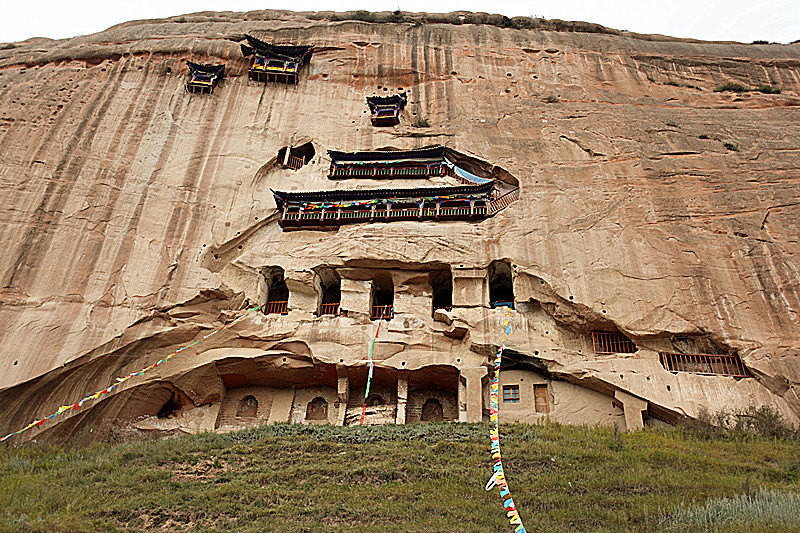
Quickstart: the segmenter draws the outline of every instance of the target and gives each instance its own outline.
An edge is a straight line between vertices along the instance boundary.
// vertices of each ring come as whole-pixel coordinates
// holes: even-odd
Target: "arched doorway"
[[[323,397],[316,397],[307,404],[306,420],[328,420],[328,403]]]
[[[243,418],[254,418],[257,416],[258,406],[258,402],[256,398],[252,395],[248,395],[241,399],[237,408],[236,417]]]
[[[423,405],[421,415],[421,421],[425,422],[434,421],[442,421],[444,420],[442,404],[436,399],[428,399]]]
[[[375,394],[371,394],[367,399],[365,403],[368,407],[372,407],[385,405],[385,401],[381,395]]]

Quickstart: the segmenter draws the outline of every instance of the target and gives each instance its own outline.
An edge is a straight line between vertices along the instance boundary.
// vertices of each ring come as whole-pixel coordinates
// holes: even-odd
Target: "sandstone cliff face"
[[[725,407],[772,405],[795,423],[800,415],[800,272],[798,266],[800,215],[800,45],[751,45],[645,40],[619,35],[521,30],[476,25],[331,22],[304,14],[222,13],[124,24],[94,35],[60,41],[32,40],[0,51],[0,232],[5,251],[0,260],[0,431],[11,431],[158,359],[236,316],[237,310],[264,300],[265,274],[282,268],[290,294],[288,316],[254,315],[110,395],[27,434],[57,440],[106,438],[141,431],[214,429],[237,417],[232,391],[257,387],[275,392],[259,402],[258,420],[303,420],[309,387],[328,402],[327,422],[346,423],[364,386],[366,347],[376,327],[368,318],[369,295],[376,278],[392,279],[396,314],[375,347],[392,412],[372,411],[375,422],[420,419],[426,390],[451,391],[439,400],[444,417],[480,421],[488,361],[500,341],[504,311],[488,307],[487,269],[498,259],[512,265],[516,305],[509,347],[541,382],[558,382],[565,396],[549,391],[551,406],[566,422],[617,423],[634,411],[667,420]],[[327,150],[405,149],[440,143],[510,173],[520,184],[521,200],[483,222],[406,222],[346,225],[337,231],[282,231],[270,189],[293,191],[380,186],[367,180],[338,183],[327,179]],[[316,45],[315,55],[296,86],[251,82],[238,46],[246,32],[268,41]],[[658,357],[688,338],[699,351],[737,352],[754,377],[743,379],[666,371]],[[372,128],[363,97],[409,90],[409,104],[399,127]],[[212,96],[185,93],[185,60],[227,63],[228,78]],[[316,317],[321,267],[333,268],[342,279],[342,317]],[[429,271],[448,267],[452,270],[454,310],[439,320],[431,319]],[[636,342],[637,353],[601,357],[593,353],[590,331],[617,329]],[[317,155],[297,172],[275,166],[278,149],[311,141]],[[780,84],[781,94],[712,92],[725,81]],[[230,381],[233,375],[246,377],[247,387]],[[410,126],[423,117],[431,127]]]

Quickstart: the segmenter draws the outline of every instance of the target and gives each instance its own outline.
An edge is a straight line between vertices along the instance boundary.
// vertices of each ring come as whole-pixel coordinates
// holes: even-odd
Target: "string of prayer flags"
[[[231,326],[251,313],[261,308],[261,305],[247,310],[247,312],[233,321],[218,328],[206,335],[185,346],[178,349],[156,362],[136,372],[132,372],[126,376],[115,378],[114,383],[107,387],[83,398],[73,404],[60,406],[55,413],[37,420],[18,430],[8,434],[0,438],[0,443],[15,435],[22,433],[35,426],[40,426],[47,420],[51,420],[69,410],[78,410],[85,402],[96,399],[101,395],[110,393],[116,388],[126,381],[134,377],[140,376],[166,362],[181,352],[198,344],[225,329]]]
[[[507,339],[511,332],[510,319],[510,309],[507,308],[504,323],[504,334],[494,362],[494,374],[490,389],[490,431],[491,451],[493,462],[493,473],[485,487],[487,491],[497,486],[500,493],[509,523],[514,527],[514,533],[527,533],[509,490],[503,467],[500,449],[499,428],[499,378],[502,355]]]
[[[379,321],[376,331],[375,336],[371,341],[368,353],[369,366],[363,405],[359,425],[363,425],[366,413],[366,403],[369,396],[371,381],[374,369],[373,359],[374,347],[376,340],[377,340],[381,325],[381,321]]]

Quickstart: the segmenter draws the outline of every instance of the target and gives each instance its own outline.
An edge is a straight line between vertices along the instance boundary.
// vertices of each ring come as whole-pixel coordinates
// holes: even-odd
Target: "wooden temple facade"
[[[328,152],[331,159],[329,178],[333,179],[352,178],[425,178],[436,176],[453,175],[452,169],[445,163],[445,148],[441,146],[434,146],[420,149],[401,151],[370,151],[349,153],[330,150]]]
[[[298,82],[299,74],[304,65],[309,62],[313,53],[313,46],[274,45],[267,43],[249,35],[245,35],[249,45],[241,45],[242,54],[246,57],[253,56],[248,75],[251,80],[264,82],[271,81],[296,84]]]
[[[493,215],[492,208],[494,181],[481,184],[440,187],[429,187],[405,189],[386,188],[305,192],[290,192],[272,191],[281,216],[279,225],[286,230],[297,229],[334,229],[343,224],[371,222],[390,222],[404,220],[476,220]]]
[[[186,62],[189,69],[189,75],[186,84],[186,90],[190,92],[211,94],[216,86],[225,77],[225,65],[217,65],[193,63],[187,60]]]
[[[407,97],[405,93],[400,94],[387,97],[375,96],[366,97],[367,104],[370,110],[371,116],[371,122],[373,126],[393,126],[398,124],[400,111],[404,108],[407,102]]]

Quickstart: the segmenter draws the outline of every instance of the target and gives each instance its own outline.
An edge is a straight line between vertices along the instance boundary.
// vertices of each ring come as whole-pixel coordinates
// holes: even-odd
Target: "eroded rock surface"
[[[505,310],[490,308],[489,272],[501,261],[511,269],[515,303],[508,347],[514,357],[503,386],[519,385],[520,405],[508,405],[506,419],[637,425],[635,415],[671,421],[706,410],[769,404],[794,423],[800,420],[800,274],[798,264],[800,213],[800,46],[689,42],[624,34],[562,32],[466,24],[332,22],[314,13],[204,13],[166,20],[127,23],[93,35],[59,41],[33,40],[0,49],[0,232],[5,251],[0,260],[0,432],[13,431],[199,338],[268,298],[269,276],[281,271],[289,292],[288,315],[252,315],[116,391],[20,436],[75,442],[240,426],[262,421],[357,424],[365,393],[367,348],[378,323],[369,319],[372,293],[388,284],[394,294],[394,318],[382,326],[375,349],[376,370],[366,423],[438,419],[481,420],[485,415],[489,363],[502,337]],[[330,181],[326,150],[409,149],[438,143],[475,158],[519,181],[520,199],[484,222],[402,222],[348,225],[336,231],[282,231],[270,189],[295,191],[382,186],[370,180]],[[297,85],[252,83],[238,46],[246,32],[268,41],[316,45],[315,55]],[[659,352],[737,353],[752,375],[744,379],[665,370]],[[410,94],[399,127],[372,128],[364,97],[402,91]],[[227,79],[211,96],[185,93],[185,60],[226,64]],[[591,331],[619,331],[635,342],[636,353],[597,355]],[[432,313],[432,270],[452,275],[452,311]],[[318,316],[322,285],[339,278],[342,315]],[[279,149],[312,144],[312,159],[296,171],[276,165]],[[780,85],[781,94],[713,92],[726,81]],[[395,180],[394,187],[419,186],[419,180]],[[424,117],[429,127],[411,126]]]

